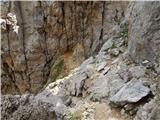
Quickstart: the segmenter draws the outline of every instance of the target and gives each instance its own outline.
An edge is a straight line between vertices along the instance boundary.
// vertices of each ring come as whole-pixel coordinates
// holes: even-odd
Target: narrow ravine
[[[53,1],[0,1],[1,11],[0,25],[1,29],[1,89],[1,116],[2,120],[160,120],[160,51],[160,43],[159,45],[160,32],[159,28],[160,22],[160,1],[154,1],[151,2],[141,1]]]

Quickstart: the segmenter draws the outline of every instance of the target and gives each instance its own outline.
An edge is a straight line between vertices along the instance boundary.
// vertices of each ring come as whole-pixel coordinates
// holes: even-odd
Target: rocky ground
[[[73,43],[68,47],[75,46],[70,50],[64,50],[68,43],[58,48],[62,51],[56,55],[57,59],[50,65],[44,69],[44,65],[40,66],[43,61],[34,56],[35,54],[27,53],[27,65],[29,68],[24,70],[23,82],[18,79],[16,69],[17,62],[16,58],[12,58],[12,60],[7,60],[5,49],[7,49],[9,45],[5,43],[7,33],[2,33],[3,43],[4,50],[2,54],[2,65],[3,65],[2,80],[1,113],[2,120],[85,120],[160,120],[160,64],[160,13],[160,2],[146,2],[84,2],[83,4],[80,2],[65,2],[47,3],[43,2],[37,3],[35,1],[36,9],[42,11],[49,12],[49,17],[57,16],[58,21],[62,17],[58,13],[52,16],[52,11],[61,11],[63,15],[65,10],[65,25],[71,19],[73,27],[76,22],[69,17],[70,13],[74,16],[76,12],[80,14],[81,8],[85,9],[84,10],[82,15],[86,21],[93,21],[78,26],[77,34],[71,31],[66,27],[62,26],[68,31],[68,34],[62,33],[61,39],[71,35],[73,38],[77,35],[77,38],[89,43],[79,44],[78,40],[72,39]],[[14,30],[15,32],[18,25],[13,19],[12,13],[8,18],[3,18],[1,24],[4,28],[8,25],[14,28],[7,34],[10,36]],[[10,12],[16,5],[20,7],[24,6],[20,10],[26,13],[22,18],[28,14],[24,9],[30,3],[16,2],[12,2],[10,5]],[[83,33],[87,34],[87,31],[92,32],[89,30],[84,31],[84,28],[95,28],[93,34],[88,36],[92,38],[86,41],[87,37],[79,34],[80,26],[83,26]],[[47,41],[52,41],[54,34],[49,33],[51,32],[57,34],[54,25],[50,25],[50,32],[47,30]],[[27,76],[30,68],[36,68],[33,64],[37,62],[38,60],[37,71],[32,75],[35,77]],[[39,74],[41,67],[43,75],[49,68],[48,78],[39,80],[40,76],[36,77]],[[12,42],[9,36],[8,39],[12,46],[9,52],[11,56],[17,42]],[[26,87],[28,83],[32,84],[36,80],[38,83],[28,87],[28,91]],[[91,13],[97,15],[95,18],[91,16],[87,19],[87,15]],[[52,47],[56,50],[58,50],[50,43],[48,47]],[[111,24],[111,19],[115,19],[115,23]],[[23,54],[15,50],[15,54]],[[75,12],[68,12],[74,8]],[[33,21],[29,21],[30,25],[33,25]],[[30,50],[39,50],[34,47]],[[26,37],[27,44],[30,39]],[[34,58],[35,59],[29,59],[29,55]],[[39,15],[36,20],[41,20]],[[36,45],[33,41],[30,44]],[[9,22],[7,23],[3,20],[5,19]],[[47,22],[47,24],[51,24],[53,22]],[[57,8],[63,8],[62,11]],[[99,10],[97,13],[94,9]],[[6,3],[1,5],[4,7]],[[57,37],[55,41],[60,39]],[[30,77],[30,81],[26,80]],[[50,10],[46,11],[47,7]],[[31,26],[32,30],[35,27]],[[24,33],[27,32],[27,27]],[[35,39],[35,33],[34,35],[33,40]],[[88,7],[84,8],[86,4]],[[41,51],[36,54],[39,55]],[[34,85],[37,87],[34,89]],[[6,81],[13,80],[10,82]]]

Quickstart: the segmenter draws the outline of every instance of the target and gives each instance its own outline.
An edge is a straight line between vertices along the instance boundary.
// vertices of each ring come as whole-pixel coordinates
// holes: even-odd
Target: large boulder
[[[116,74],[111,74],[109,73],[105,75],[101,75],[94,81],[93,86],[90,87],[88,91],[90,94],[90,96],[91,100],[96,101],[107,100],[112,96],[124,85],[124,81]]]
[[[147,120],[145,119],[150,120],[159,120],[160,118],[160,102],[159,97],[156,97],[150,101],[143,106],[141,106],[138,110],[134,119],[135,120]]]
[[[129,82],[122,87],[115,95],[110,98],[110,101],[118,105],[123,105],[129,103],[135,103],[142,99],[142,98],[146,96],[150,93],[150,89],[148,87],[144,86],[142,82],[134,81],[133,80]]]

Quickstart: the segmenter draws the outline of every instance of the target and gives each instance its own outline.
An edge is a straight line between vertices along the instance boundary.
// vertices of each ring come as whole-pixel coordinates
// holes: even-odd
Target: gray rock
[[[107,62],[102,62],[98,64],[96,64],[97,71],[101,71],[103,68],[104,70],[104,68],[107,64]]]
[[[76,96],[78,96],[82,94],[83,87],[86,79],[87,77],[86,73],[75,73],[70,79],[70,91],[71,95]]]
[[[111,57],[104,52],[99,52],[99,53],[96,57],[96,62],[95,60],[96,64],[96,67],[97,71],[102,71],[100,70],[104,69],[105,65],[106,67],[107,61],[111,59]]]
[[[115,49],[110,49],[109,52],[112,56],[118,56],[119,54],[120,53],[118,48],[113,48]]]
[[[61,120],[64,116],[69,114],[69,112],[67,108],[63,102],[60,96],[55,95],[48,89],[47,89],[34,96],[32,94],[16,95],[3,95],[2,98],[1,107],[2,105],[2,119],[7,120],[26,120],[24,119],[31,120]]]
[[[87,65],[86,68],[85,72],[90,79],[96,71],[96,70],[94,65]]]
[[[129,81],[130,79],[131,81],[132,76],[131,72],[130,72],[128,67],[126,63],[122,62],[121,61],[118,65],[118,73],[125,82]]]
[[[107,42],[105,42],[100,51],[101,52],[107,52],[109,48],[111,48],[113,43],[112,39],[113,41],[112,37],[111,39],[107,40]]]
[[[111,62],[113,63],[111,64],[117,64],[118,63],[120,59],[118,58],[117,58]]]
[[[135,120],[159,120],[160,118],[160,102],[158,97],[156,97],[144,105],[139,108],[134,119]]]
[[[57,118],[54,108],[54,106],[51,106],[51,105],[44,102],[39,101],[35,100],[33,96],[30,96],[26,97],[23,95],[24,96],[20,96],[4,95],[6,96],[2,96],[2,104],[1,102],[2,110],[2,116],[1,116],[3,120],[26,120],[24,119],[31,120],[36,120],[34,119],[42,120],[46,120],[44,119],[51,120],[56,120]]]
[[[110,101],[118,105],[123,105],[127,103],[135,103],[142,99],[142,98],[146,96],[150,93],[150,89],[149,88],[144,86],[142,82],[133,81],[133,80],[129,82],[120,89],[115,95],[110,98]]]
[[[14,26],[15,29],[8,29],[7,31],[3,30],[2,34],[2,42],[3,50],[4,54],[8,54],[8,51],[10,51],[10,58],[14,64],[14,70],[15,77],[11,79],[6,76],[10,76],[10,73],[6,72],[7,67],[1,67],[4,68],[5,75],[3,81],[14,81],[15,79],[17,85],[20,90],[16,88],[10,83],[3,82],[2,86],[2,94],[8,94],[25,93],[28,89],[33,93],[38,93],[40,89],[45,85],[41,84],[44,83],[48,80],[48,73],[50,70],[51,64],[55,62],[55,59],[67,53],[72,49],[73,53],[71,55],[74,59],[75,64],[78,65],[84,57],[85,59],[93,55],[97,54],[104,42],[105,42],[112,36],[113,32],[112,28],[117,24],[124,18],[123,14],[127,5],[120,2],[113,3],[99,2],[63,2],[43,1],[27,2],[19,1],[21,2],[14,1],[10,2],[6,1],[2,1],[0,5],[2,8],[2,18],[7,18],[11,19],[14,25],[19,25],[19,31],[18,26]],[[113,22],[113,18],[116,14],[115,12],[118,8],[118,21]],[[15,21],[14,16],[7,16],[8,12],[16,14],[17,21]],[[0,22],[5,29],[5,22],[1,18]],[[106,10],[107,7],[107,13],[102,18],[102,10],[104,14]],[[7,58],[4,58],[2,63],[5,63]],[[18,30],[18,35],[13,32]],[[26,66],[26,62],[28,70],[25,71]],[[79,44],[84,47],[77,47]],[[8,39],[10,44],[8,47]],[[21,87],[22,84],[25,87]],[[27,86],[31,85],[30,88]],[[11,68],[13,66],[9,65]],[[21,72],[23,74],[21,77]],[[82,16],[82,12],[84,13]],[[21,80],[23,76],[23,80]]]
[[[108,54],[107,54],[104,52],[99,52],[99,53],[96,57],[96,61],[94,62],[99,63],[112,59],[111,58]]]
[[[54,106],[58,105],[57,104],[57,103],[61,105],[63,105],[63,100],[62,102],[61,98],[56,95],[53,95],[51,91],[47,90],[45,90],[35,96],[35,99],[38,101],[40,101],[51,104]]]
[[[150,3],[143,1],[139,2],[136,2],[130,6],[128,11],[132,11],[129,13],[130,15],[129,17],[128,15],[130,30],[133,32],[129,32],[129,43],[128,50],[129,48],[129,53],[132,59],[133,60],[138,63],[138,62],[142,62],[144,60],[155,61],[160,59],[160,44],[159,35],[160,37],[160,32],[159,28],[160,24],[159,19],[160,21],[160,16],[159,12],[160,10],[160,6],[159,1],[149,2]],[[148,9],[149,8],[151,9]]]
[[[84,61],[80,66],[80,70],[84,71],[81,69],[84,69],[87,65],[92,64],[96,61],[95,60],[93,57],[90,57]]]
[[[131,73],[133,77],[137,78],[144,77],[146,70],[146,68],[142,66],[133,66],[135,67],[131,67],[129,70]]]
[[[94,83],[93,86],[88,90],[89,94],[90,92],[91,100],[95,101],[99,100],[98,101],[104,100],[102,99],[107,100],[108,100],[110,96],[112,96],[124,85],[124,81],[123,80],[119,78],[119,76],[115,74],[111,75],[106,74],[105,76],[103,75],[102,75],[99,77],[97,79]]]
[[[115,38],[113,39],[116,46],[118,48],[123,46],[125,41],[124,40],[121,36],[120,38]]]
[[[156,68],[156,71],[159,76],[160,74],[160,66]]]

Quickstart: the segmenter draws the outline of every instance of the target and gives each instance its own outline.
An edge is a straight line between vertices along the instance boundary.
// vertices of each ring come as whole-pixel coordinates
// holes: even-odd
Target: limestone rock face
[[[54,63],[57,57],[62,55],[68,51],[73,51],[73,55],[77,60],[77,53],[80,58],[86,58],[98,52],[103,43],[113,34],[112,31],[113,26],[118,25],[124,18],[124,12],[128,2],[77,2],[61,2],[33,1],[35,2],[27,1],[15,1],[1,2],[2,10],[2,24],[9,18],[6,14],[14,14],[17,25],[19,28],[15,30],[8,24],[5,30],[3,24],[2,27],[2,70],[3,68],[2,77],[2,94],[10,93],[12,94],[25,93],[26,91],[36,93],[40,90],[47,81],[50,72],[50,68]],[[76,48],[77,44],[82,47]],[[78,51],[77,49],[83,49]]]
[[[159,15],[160,8],[160,4],[157,0],[157,2],[136,2],[130,6],[131,12],[129,18],[129,28],[130,26],[129,33],[129,45],[128,50],[129,48],[129,53],[134,61],[137,62],[141,62],[144,60],[154,61],[158,61],[160,58],[160,46],[159,42],[160,42],[159,38],[160,30],[159,28],[160,24],[159,19],[160,21],[160,13]],[[148,9],[149,8],[151,9]]]
[[[0,4],[2,7],[2,15],[0,22],[2,33],[2,52],[1,56],[2,60],[2,72],[1,76],[2,80],[2,100],[1,104],[2,112],[2,119],[7,120],[59,120],[111,120],[160,120],[160,70],[159,23],[160,2],[100,2],[84,2],[76,1],[72,2],[42,1],[29,2],[19,1],[4,1]]]

